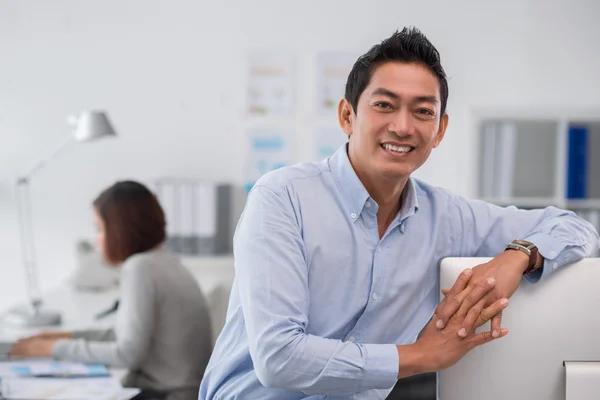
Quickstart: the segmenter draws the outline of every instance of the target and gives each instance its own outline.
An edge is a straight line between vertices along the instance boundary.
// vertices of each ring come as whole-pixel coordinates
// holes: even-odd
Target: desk
[[[108,316],[100,320],[95,320],[95,315],[111,307],[118,298],[119,294],[117,288],[100,292],[79,291],[69,285],[65,284],[56,290],[44,296],[44,307],[50,309],[57,310],[62,313],[63,322],[60,326],[38,329],[15,329],[1,325],[0,328],[0,341],[13,341],[21,337],[37,333],[41,331],[48,331],[53,330],[68,331],[84,329],[101,329],[111,327],[114,320],[114,315]]]
[[[114,322],[114,314],[106,317],[99,320],[95,319],[95,315],[111,307],[118,298],[119,294],[116,287],[110,290],[99,292],[91,292],[79,291],[69,285],[64,285],[44,297],[44,306],[50,309],[61,311],[63,320],[61,325],[56,327],[31,329],[15,329],[0,325],[0,341],[9,342],[15,341],[25,336],[33,335],[42,331],[67,331],[91,329],[104,329],[112,327]],[[126,369],[118,368],[111,368],[111,374],[116,378],[120,380],[126,372]]]
[[[114,313],[99,320],[94,318],[97,314],[110,308],[119,297],[119,291],[117,287],[103,291],[81,291],[66,283],[44,296],[44,307],[62,312],[63,323],[59,326],[48,328],[28,330],[16,329],[0,326],[0,341],[14,341],[24,336],[32,335],[42,331],[56,330],[64,331],[111,328],[114,323]],[[233,282],[234,275],[233,256],[219,256],[217,257],[182,257],[182,262],[190,271],[197,281],[207,299],[211,316],[213,333],[213,344],[224,325],[230,290]],[[114,375],[122,375],[125,370],[111,369]]]

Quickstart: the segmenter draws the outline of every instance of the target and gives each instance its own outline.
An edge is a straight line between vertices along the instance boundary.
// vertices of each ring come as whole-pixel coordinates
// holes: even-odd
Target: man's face
[[[341,126],[349,137],[349,157],[354,167],[359,175],[378,176],[392,179],[407,178],[427,160],[433,148],[438,146],[444,135],[448,119],[447,113],[440,120],[441,104],[438,78],[425,66],[413,63],[387,62],[377,67],[372,74],[369,84],[360,96],[355,114],[345,98],[339,108]]]

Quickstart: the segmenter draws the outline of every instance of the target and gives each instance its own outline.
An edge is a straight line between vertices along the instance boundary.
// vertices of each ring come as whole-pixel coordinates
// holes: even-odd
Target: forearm
[[[55,342],[52,352],[53,358],[61,360],[86,363],[94,363],[106,365],[111,367],[128,368],[133,368],[139,364],[141,357],[140,352],[133,349],[129,349],[115,341],[107,342],[101,342],[87,341],[83,339],[62,339]]]
[[[308,395],[327,394],[339,396],[349,396],[370,389],[389,389],[395,384],[398,373],[398,355],[394,345],[362,344],[318,337],[313,335],[297,334],[292,338],[280,336],[280,340],[258,340],[258,345],[251,351],[257,375],[262,384],[268,387],[299,391]]]
[[[83,339],[87,341],[97,341],[99,342],[114,341],[115,339],[114,329],[105,329],[103,330],[87,330],[73,331],[70,337],[63,337],[66,339]]]
[[[599,237],[593,226],[573,213],[568,211],[559,211],[545,211],[550,215],[542,221],[526,235],[525,240],[529,240],[535,243],[538,247],[541,255],[544,259],[554,261],[560,266],[576,261],[584,257],[590,256],[598,247],[599,243]]]
[[[543,271],[545,275],[554,269],[571,263],[589,256],[598,248],[600,240],[598,234],[593,226],[570,211],[549,207],[543,209],[529,210],[518,209],[514,207],[502,207],[479,201],[461,201],[457,212],[461,215],[462,226],[461,230],[462,236],[458,246],[462,249],[456,253],[462,256],[473,257],[494,257],[504,251],[507,243],[519,239],[529,241],[536,245],[543,260]]]

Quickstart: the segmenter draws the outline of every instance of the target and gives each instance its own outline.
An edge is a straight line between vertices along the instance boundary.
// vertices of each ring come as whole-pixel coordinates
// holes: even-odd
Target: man
[[[345,96],[338,108],[340,126],[349,137],[348,144],[327,160],[279,169],[263,176],[251,190],[234,239],[236,278],[232,290],[226,325],[218,340],[200,389],[200,399],[384,399],[400,377],[441,370],[455,363],[472,348],[508,334],[501,326],[501,313],[524,275],[533,282],[568,264],[588,255],[597,248],[599,239],[591,225],[569,212],[553,208],[529,211],[501,207],[465,199],[410,177],[442,141],[449,120],[445,110],[449,87],[436,49],[418,30],[405,28],[371,49],[357,61],[348,77]],[[440,259],[450,256],[496,256],[492,261],[462,273],[441,304],[437,304],[439,289],[437,270]],[[473,330],[493,318],[490,332],[477,333]]]

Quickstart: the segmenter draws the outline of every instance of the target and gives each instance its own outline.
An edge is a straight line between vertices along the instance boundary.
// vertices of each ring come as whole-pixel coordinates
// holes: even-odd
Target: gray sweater
[[[187,400],[197,399],[199,385],[211,353],[211,329],[207,303],[195,279],[173,254],[162,248],[131,256],[121,267],[121,296],[114,329],[103,331],[83,331],[73,332],[73,339],[57,341],[52,354],[57,359],[91,363],[99,363],[114,367],[127,368],[128,372],[123,381],[124,386],[136,387],[168,393],[167,399]]]

